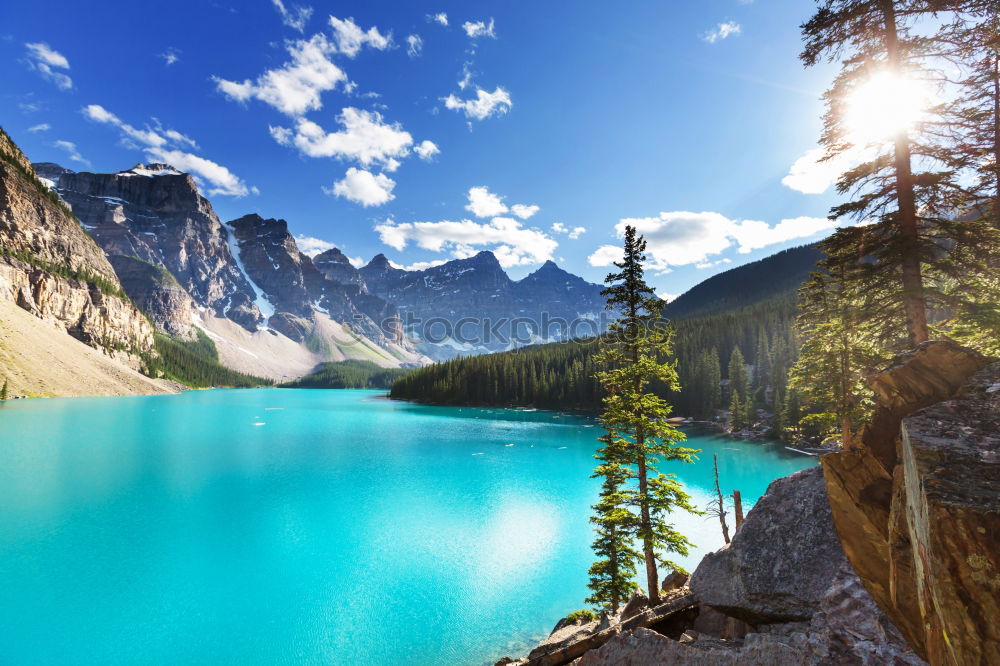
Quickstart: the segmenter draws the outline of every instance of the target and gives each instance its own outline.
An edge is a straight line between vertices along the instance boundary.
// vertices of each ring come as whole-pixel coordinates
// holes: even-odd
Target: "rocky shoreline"
[[[561,620],[549,636],[522,659],[504,657],[497,665],[536,666],[638,664],[799,666],[805,664],[885,663],[918,665],[924,663],[908,646],[900,633],[877,607],[846,559],[836,533],[819,466],[773,482],[736,532],[731,544],[705,556],[688,581],[681,575],[666,577],[661,603],[651,609],[644,594],[637,593],[618,615],[604,614],[590,622]]]

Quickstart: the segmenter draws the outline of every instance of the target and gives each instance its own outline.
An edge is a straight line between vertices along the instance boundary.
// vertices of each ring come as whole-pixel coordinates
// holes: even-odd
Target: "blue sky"
[[[650,241],[650,281],[661,294],[678,294],[714,273],[828,234],[829,174],[811,161],[820,129],[821,95],[832,73],[828,66],[805,70],[798,61],[799,26],[814,6],[800,0],[734,0],[542,3],[534,2],[280,2],[276,0],[77,3],[7,0],[0,7],[0,122],[34,161],[55,161],[73,169],[112,172],[160,158],[195,174],[223,221],[251,212],[287,219],[293,234],[330,243],[365,261],[381,251],[399,265],[414,266],[493,249],[516,278],[549,259],[593,281],[602,280],[624,219],[637,224]]]

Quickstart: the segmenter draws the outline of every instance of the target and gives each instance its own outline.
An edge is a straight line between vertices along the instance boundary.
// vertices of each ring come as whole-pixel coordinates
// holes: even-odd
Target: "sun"
[[[860,85],[847,97],[844,121],[850,141],[857,145],[866,145],[890,140],[899,133],[911,129],[923,119],[932,99],[932,94],[926,82],[885,71],[874,74]]]

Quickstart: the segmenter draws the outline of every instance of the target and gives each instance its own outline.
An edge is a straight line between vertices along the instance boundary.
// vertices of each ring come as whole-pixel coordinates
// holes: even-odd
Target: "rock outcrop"
[[[128,294],[140,309],[149,316],[156,327],[177,338],[184,340],[192,340],[196,338],[195,327],[192,322],[192,316],[195,306],[191,298],[170,272],[161,266],[154,265],[137,258],[123,255],[116,255],[108,258],[123,284],[129,284]]]
[[[1000,364],[987,365],[987,360],[972,351],[947,342],[930,342],[898,360],[891,368],[871,379],[879,399],[872,423],[864,428],[855,448],[822,457],[835,522],[846,553],[864,585],[918,653],[934,664],[1000,664],[1000,487]]]
[[[106,257],[65,206],[39,179],[27,159],[5,133],[0,130],[0,298],[12,301],[25,310],[63,329],[77,339],[116,357],[134,367],[139,367],[141,355],[153,350],[153,329],[147,320],[124,295],[121,284]]]

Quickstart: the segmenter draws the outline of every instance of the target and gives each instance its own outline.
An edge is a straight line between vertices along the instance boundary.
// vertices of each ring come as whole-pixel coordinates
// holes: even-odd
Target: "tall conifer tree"
[[[678,568],[664,558],[664,553],[686,554],[691,543],[668,522],[668,514],[677,508],[697,512],[681,485],[673,476],[659,473],[655,465],[662,461],[693,462],[694,450],[677,446],[686,436],[667,421],[672,409],[666,401],[649,390],[651,381],[663,382],[671,391],[679,390],[675,364],[670,361],[673,330],[660,319],[663,302],[644,281],[645,242],[632,226],[626,226],[623,261],[614,263],[618,271],[607,276],[604,292],[609,309],[616,311],[618,317],[610,326],[597,360],[605,369],[596,374],[607,393],[600,421],[608,432],[598,458],[603,462],[596,472],[605,477],[605,490],[621,486],[611,483],[610,476],[626,470],[629,483],[621,493],[612,493],[618,497],[618,507],[630,509],[631,519],[620,513],[616,528],[630,530],[636,541],[645,569],[645,580],[650,601],[653,605],[659,600],[658,563]],[[595,567],[611,561],[610,555],[595,548],[601,559]],[[633,552],[622,543],[619,547],[620,558],[630,557]],[[598,509],[598,519],[608,511]]]

